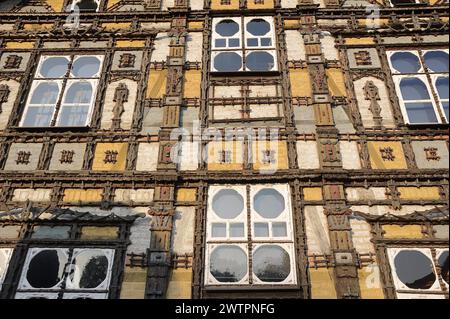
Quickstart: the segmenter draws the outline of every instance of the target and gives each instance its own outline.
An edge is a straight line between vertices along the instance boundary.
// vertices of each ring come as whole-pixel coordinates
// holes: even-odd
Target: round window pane
[[[51,288],[56,286],[62,279],[64,271],[65,265],[67,262],[67,256],[59,250],[51,249],[41,251],[34,256],[30,261],[26,276],[28,283],[34,288]]]
[[[212,208],[216,215],[224,219],[233,219],[240,215],[244,208],[244,199],[236,190],[232,189],[223,189],[218,192],[213,198],[212,204]]]
[[[258,51],[256,52],[252,52],[247,55],[246,60],[246,66],[248,70],[253,71],[270,71],[274,68],[275,64],[274,57],[273,55],[267,52],[263,51]]]
[[[42,77],[51,78],[59,78],[63,77],[66,73],[68,69],[68,65],[69,61],[67,58],[63,57],[52,57],[45,59],[45,60],[42,64],[40,69],[40,73]]]
[[[430,94],[429,96],[428,90],[425,84],[420,79],[414,78],[405,78],[401,80],[400,85],[400,89],[404,100],[426,100],[430,99]]]
[[[439,257],[438,262],[441,269],[441,275],[444,281],[448,284],[449,282],[449,253],[448,251],[444,251]]]
[[[258,214],[265,218],[273,219],[279,216],[285,209],[285,200],[282,194],[280,194],[277,190],[270,188],[264,188],[257,193],[254,197],[254,208]]]
[[[440,98],[443,99],[449,99],[449,78],[447,77],[439,77],[436,81],[436,87]]]
[[[239,24],[232,20],[223,20],[217,24],[215,30],[220,36],[225,37],[229,37],[234,35],[239,32]]]
[[[95,0],[81,0],[76,3],[80,10],[85,11],[96,11],[98,7],[98,5]]]
[[[432,262],[426,255],[421,252],[413,250],[401,250],[395,257],[394,263],[395,265],[395,270],[398,277],[406,286],[412,289],[427,289],[431,288],[436,280],[436,276],[433,270]]]
[[[107,277],[108,268],[109,262],[107,257],[103,251],[99,250],[87,250],[81,252],[77,254],[72,263],[73,263],[75,271],[71,273],[70,278],[75,287],[88,289],[91,288],[96,288],[102,284]]]
[[[89,104],[91,101],[93,90],[91,83],[87,82],[80,82],[72,84],[67,92],[65,99],[65,103],[84,104]]]
[[[255,250],[253,257],[253,271],[256,276],[262,281],[267,282],[281,282],[285,280],[289,275],[291,270],[290,263],[290,257],[288,253],[282,247],[275,245],[267,245],[259,247]]]
[[[247,31],[253,35],[256,36],[263,36],[270,32],[271,26],[270,28],[270,24],[266,21],[262,19],[254,19],[247,23]]]
[[[449,70],[449,54],[443,51],[429,51],[424,54],[424,57],[425,63],[430,70],[436,72],[448,72]]]
[[[238,282],[242,280],[247,273],[247,258],[246,254],[240,247],[232,245],[225,245],[217,248],[211,253],[210,258],[210,272],[218,282]]]
[[[46,83],[42,83],[38,84],[36,88],[34,89],[33,93],[30,104],[56,104],[58,97],[59,93],[59,89],[58,84],[50,82],[44,82]]]
[[[415,54],[408,52],[396,52],[398,53],[394,53],[391,57],[391,62],[393,66],[398,72],[405,73],[417,73],[420,69],[420,63],[419,59]]]
[[[98,72],[100,68],[100,61],[98,58],[90,56],[85,56],[87,57],[81,57],[76,59],[74,62],[72,69],[72,73],[75,77],[86,78],[95,76]]]
[[[217,54],[214,59],[214,67],[217,71],[222,72],[230,72],[239,71],[242,67],[242,57],[238,54],[234,52],[224,52]]]

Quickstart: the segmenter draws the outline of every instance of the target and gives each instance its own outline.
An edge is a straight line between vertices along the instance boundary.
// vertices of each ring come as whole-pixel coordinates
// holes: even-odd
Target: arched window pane
[[[429,51],[424,54],[424,57],[425,63],[430,70],[434,72],[448,72],[449,70],[449,54],[443,51]]]
[[[400,85],[400,89],[404,100],[429,100],[430,98],[427,87],[426,86],[420,79],[416,78],[405,78],[401,80]]]
[[[215,29],[216,33],[223,37],[230,37],[234,35],[239,32],[239,24],[232,20],[223,20],[216,25]]]
[[[42,64],[40,70],[40,74],[42,77],[49,78],[59,78],[63,77],[66,73],[68,69],[69,60],[67,58],[63,57],[52,57],[45,59],[45,60]]]
[[[439,77],[436,81],[436,88],[438,92],[440,99],[449,99],[449,78],[447,77]]]
[[[84,57],[80,57],[75,60],[72,68],[72,72],[73,76],[83,78],[87,78],[94,77],[98,72],[99,71],[101,62],[98,58],[90,56],[86,56]]]
[[[93,89],[91,83],[85,82],[79,82],[71,85],[67,92],[65,99],[65,103],[72,103],[89,104],[91,101],[93,93]]]
[[[416,102],[414,103],[406,103],[405,105],[408,116],[410,123],[439,123],[437,118],[433,106],[431,102]]]
[[[415,54],[408,52],[395,52],[391,57],[391,61],[392,65],[398,72],[405,73],[417,73],[420,69],[420,63],[419,59]]]
[[[246,67],[251,71],[270,71],[274,69],[275,63],[273,55],[267,52],[263,51],[259,51],[255,52],[252,52],[247,55],[246,60]]]
[[[59,88],[57,83],[48,82],[44,82],[37,85],[32,94],[32,97],[30,103],[33,104],[56,104],[59,94]]]

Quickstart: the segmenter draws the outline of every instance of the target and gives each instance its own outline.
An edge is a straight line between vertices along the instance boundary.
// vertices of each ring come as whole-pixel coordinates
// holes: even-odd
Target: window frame
[[[72,0],[68,7],[66,11],[70,12],[74,12],[75,10],[75,5],[82,1],[83,0]],[[91,0],[97,3],[97,9],[94,11],[86,11],[80,10],[81,13],[88,13],[99,12],[101,8],[102,2],[104,1],[100,0]]]

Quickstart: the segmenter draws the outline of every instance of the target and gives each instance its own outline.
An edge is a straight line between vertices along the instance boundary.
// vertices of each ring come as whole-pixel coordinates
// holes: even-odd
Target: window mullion
[[[251,186],[247,184],[246,189],[246,198],[247,220],[248,242],[248,264],[249,270],[248,275],[249,285],[253,284],[253,274],[252,270],[253,268],[253,257],[252,253],[253,251],[252,230],[252,220],[251,216],[252,212],[251,209]]]
[[[74,59],[75,55],[71,55],[70,57],[70,61],[68,65],[68,69],[63,79],[62,80],[61,92],[56,104],[53,118],[50,124],[50,128],[56,125],[56,122],[58,118],[61,107],[62,101],[65,94],[65,91],[70,74],[73,64]]]

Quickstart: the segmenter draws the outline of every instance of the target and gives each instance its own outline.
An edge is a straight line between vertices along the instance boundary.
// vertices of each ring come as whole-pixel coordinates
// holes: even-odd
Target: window
[[[448,50],[428,50],[423,52],[415,51],[397,51],[389,53],[389,61],[404,118],[408,124],[431,124],[448,123],[449,117],[449,99],[448,95],[449,85],[449,55]]]
[[[409,248],[388,248],[388,252],[389,260],[392,272],[398,299],[419,298],[423,298],[427,299],[434,298],[445,298],[445,294],[448,290],[449,274],[449,253],[448,249]],[[442,287],[442,283],[446,287],[445,291]]]
[[[418,0],[390,0],[392,6],[407,6],[414,5],[421,2]]]
[[[237,18],[217,18],[213,20],[213,31],[211,71],[216,72],[246,72],[244,71],[258,72],[277,71],[277,59],[275,41],[275,36],[273,18],[269,17],[245,17]]]
[[[210,286],[219,285],[281,285],[296,284],[296,278],[291,209],[289,185],[278,185],[224,186],[211,186],[209,190],[207,225],[207,252],[205,284]]]
[[[97,88],[100,74],[102,68],[103,56],[79,55],[63,55],[59,56],[42,56],[38,65],[20,124],[21,127],[84,127],[89,125],[90,118],[95,101]]]
[[[0,290],[1,292],[3,282],[6,275],[6,274],[13,249],[11,248],[0,248]]]
[[[77,6],[81,12],[94,12],[98,11],[100,4],[100,0],[73,0],[69,6],[68,8],[69,10],[67,11],[75,11]]]

